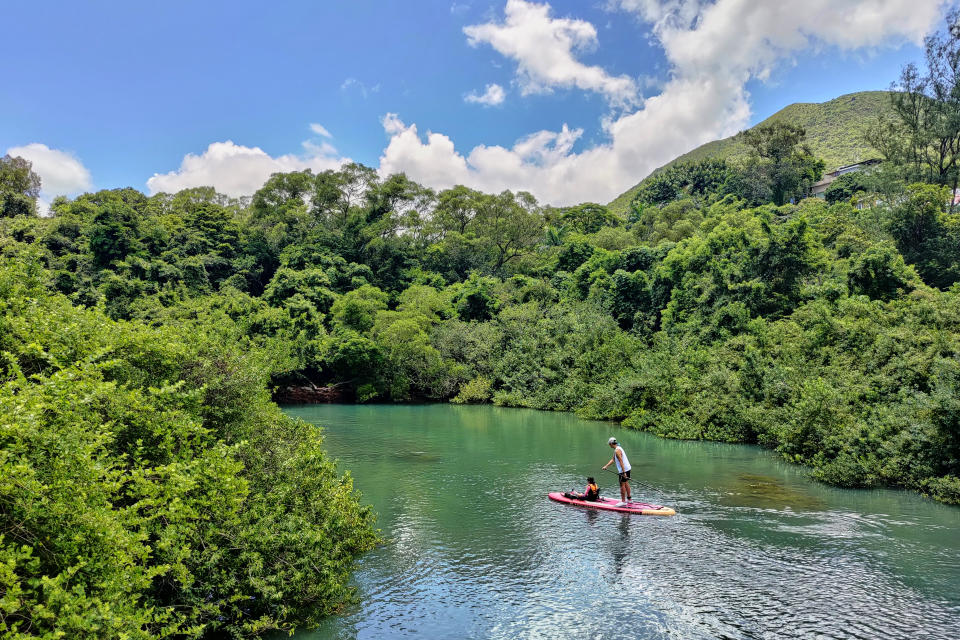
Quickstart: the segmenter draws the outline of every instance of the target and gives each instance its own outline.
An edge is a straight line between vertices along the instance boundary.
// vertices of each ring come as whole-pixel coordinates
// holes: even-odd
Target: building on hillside
[[[842,175],[862,170],[867,167],[877,165],[882,161],[878,159],[869,159],[864,161],[841,167],[829,173],[825,173],[822,179],[811,187],[811,197],[825,198],[825,192],[828,186],[835,180]]]

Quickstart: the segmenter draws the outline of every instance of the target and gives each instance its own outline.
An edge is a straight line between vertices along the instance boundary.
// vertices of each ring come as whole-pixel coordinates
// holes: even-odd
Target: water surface
[[[812,482],[803,471],[756,447],[666,440],[565,414],[479,406],[317,405],[285,408],[288,413],[324,427],[327,448],[352,474],[365,502],[372,504],[388,544],[362,557],[354,578],[362,601],[314,631],[297,634],[300,640],[336,638],[937,638],[960,638],[960,511],[905,492],[840,490]],[[679,515],[666,518],[598,512],[550,502],[545,495],[552,490],[582,489],[587,474],[596,476],[605,495],[617,495],[616,477],[599,470],[612,456],[606,441],[612,434],[620,440],[634,467],[634,497],[675,507]]]

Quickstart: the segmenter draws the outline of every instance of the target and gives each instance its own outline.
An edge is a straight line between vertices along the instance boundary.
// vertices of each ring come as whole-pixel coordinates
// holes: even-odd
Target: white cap
[[[611,437],[608,440],[608,444],[614,444],[617,442],[616,439],[617,438]]]

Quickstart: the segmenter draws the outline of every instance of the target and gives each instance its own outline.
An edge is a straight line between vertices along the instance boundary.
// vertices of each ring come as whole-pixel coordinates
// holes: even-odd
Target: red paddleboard
[[[603,510],[642,515],[667,516],[675,515],[675,510],[669,507],[640,502],[629,502],[624,506],[616,506],[620,501],[609,498],[601,498],[596,501],[590,501],[568,498],[561,492],[552,492],[547,495],[552,500],[567,504]]]

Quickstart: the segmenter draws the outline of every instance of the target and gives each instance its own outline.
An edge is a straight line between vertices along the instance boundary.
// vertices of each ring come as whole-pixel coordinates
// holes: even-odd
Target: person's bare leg
[[[621,502],[626,502],[629,498],[627,497],[628,487],[627,483],[621,481],[620,488]]]

